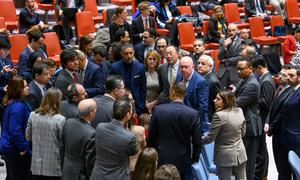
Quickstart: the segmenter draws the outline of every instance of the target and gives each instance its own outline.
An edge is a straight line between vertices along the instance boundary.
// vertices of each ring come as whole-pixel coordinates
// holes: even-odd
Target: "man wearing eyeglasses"
[[[141,63],[144,64],[144,60],[149,50],[154,50],[155,46],[155,43],[156,33],[155,29],[151,28],[148,28],[150,29],[145,30],[142,34],[143,41],[138,44],[134,47],[135,51],[135,55],[136,59]]]

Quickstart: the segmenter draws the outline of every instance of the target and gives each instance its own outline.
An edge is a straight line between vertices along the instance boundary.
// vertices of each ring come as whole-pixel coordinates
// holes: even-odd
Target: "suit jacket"
[[[291,35],[284,41],[283,46],[283,59],[285,64],[288,64],[293,56],[294,55],[289,52],[291,51],[296,51],[297,49],[295,37],[292,35]]]
[[[245,134],[246,129],[246,125],[245,120],[242,109],[237,108],[230,110],[223,110],[219,111],[214,114],[212,122],[211,127],[207,135],[202,138],[202,142],[206,145],[215,141],[214,154],[214,161],[217,166],[221,166],[225,167],[232,166],[237,166],[247,161],[247,157],[245,147],[243,143],[242,138]]]
[[[4,91],[4,87],[8,84],[9,80],[12,75],[11,73],[3,73],[1,72],[4,66],[6,65],[10,65],[12,69],[13,65],[14,64],[12,64],[10,59],[8,57],[4,59],[1,59],[0,57],[0,61],[3,63],[0,63],[0,100],[2,103],[2,98],[3,98],[6,92]]]
[[[104,89],[104,83],[105,81],[102,69],[101,67],[89,61],[88,62],[88,63],[84,73],[84,79],[82,80],[84,88],[85,88],[89,98],[91,98],[97,95],[103,95],[105,90]]]
[[[272,104],[274,99],[275,93],[275,84],[270,73],[271,72],[268,72],[262,76],[259,81],[260,87],[260,96],[259,100],[260,112],[262,123],[262,125],[264,125],[266,121],[266,119]]]
[[[80,74],[76,73],[77,79],[78,77],[78,82],[76,82],[70,74],[64,69],[61,69],[54,83],[54,87],[56,87],[60,89],[62,91],[63,95],[62,99],[65,100],[67,99],[67,93],[68,95],[67,88],[71,83],[78,83],[82,84],[81,79],[80,81],[79,75]]]
[[[213,16],[211,16],[209,22],[209,27],[204,39],[205,39],[205,42],[210,42],[217,43],[216,41],[221,39],[221,34],[218,30],[218,19]],[[221,20],[224,24],[226,28],[227,31],[227,29],[228,23],[226,19],[227,18],[222,18],[222,20]]]
[[[57,11],[61,10],[63,8],[67,7],[68,0],[57,0],[56,3],[56,7]],[[82,11],[84,10],[85,6],[85,1],[83,0],[74,0],[75,6],[77,8],[81,10]]]
[[[62,137],[63,129],[66,119],[62,115],[58,114],[52,115],[51,116],[47,115],[41,115],[33,111],[30,115],[29,118],[26,131],[26,138],[28,141],[32,141],[33,144],[32,149],[33,150],[32,157],[31,170],[33,175],[54,176],[61,176],[62,174],[61,168],[61,164],[63,160],[61,156],[60,146],[60,142]]]
[[[198,111],[199,119],[200,117],[202,131],[203,133],[208,131],[209,127],[208,126],[208,114],[207,116],[208,110],[208,85],[207,81],[197,72],[195,70],[190,80],[186,89],[184,100],[184,104]],[[183,82],[183,78],[180,74],[181,78],[180,78]]]
[[[132,61],[132,74],[130,78],[131,78],[131,90],[135,103],[136,111],[138,114],[143,112],[145,110],[146,96],[146,77],[144,65],[136,61]],[[123,77],[125,83],[125,71],[123,63],[123,59],[119,61],[112,64],[111,73],[111,74],[115,75],[119,75]],[[128,88],[130,87],[125,87]]]
[[[229,71],[231,80],[236,81],[240,80],[237,74],[236,66],[238,61],[238,57],[241,50],[241,46],[242,40],[240,37],[236,36],[236,38],[234,44],[229,45],[226,49],[224,46],[225,37],[220,39],[220,44],[218,54],[218,58],[220,61],[220,63],[218,75],[219,78],[223,76],[224,75],[226,70],[228,70]]]
[[[29,93],[27,97],[26,96],[25,100],[29,105],[30,103],[30,105],[32,109],[33,110],[37,109],[40,105],[43,97],[41,89],[38,87],[34,80],[32,81],[28,84],[29,89]],[[45,87],[47,89],[48,89],[46,85]]]
[[[201,130],[201,124],[198,115],[197,111],[183,104],[182,102],[175,101],[167,104],[162,104],[155,107],[152,113],[148,134],[148,146],[156,148],[158,155],[158,166],[169,163],[174,164],[182,175],[183,175],[185,171],[193,162],[197,162],[202,149],[201,138],[202,135]],[[193,144],[192,149],[191,148],[191,143]]]
[[[130,180],[130,175],[129,156],[136,154],[138,151],[136,138],[134,134],[128,130],[124,128],[124,125],[119,121],[114,119],[108,123],[101,123],[97,125],[96,132],[96,160],[95,165],[92,172],[91,180],[99,180],[97,179],[106,180]]]
[[[94,119],[91,123],[91,124],[95,129],[99,123],[106,122],[110,122],[113,118],[113,105],[115,101],[112,97],[105,95],[102,96],[98,98],[94,98],[95,101],[97,105],[97,109],[96,114]]]
[[[250,75],[250,76],[245,79],[240,80],[236,88],[236,95],[237,99],[236,101],[238,106],[243,109],[243,111],[246,121],[246,132],[245,136],[247,137],[252,136],[258,136],[262,134],[262,124],[261,119],[259,113],[259,106],[260,90],[260,86],[258,82],[253,74]]]
[[[131,28],[131,32],[133,40],[133,43],[134,45],[139,43],[142,42],[142,38],[140,37],[140,33],[143,33],[145,31],[144,26],[143,20],[141,15],[139,16],[135,19],[132,21]],[[149,27],[151,28],[155,28],[154,23],[155,25],[155,21],[153,17],[149,17],[148,19],[149,23]]]
[[[292,94],[290,97],[287,101],[283,108],[283,117],[282,121],[283,125],[282,132],[280,140],[282,144],[286,146],[289,149],[298,152],[300,151],[300,125],[299,121],[300,113],[299,109],[300,105],[300,89],[299,87],[296,91],[294,90],[293,89]]]
[[[19,60],[17,65],[18,67],[18,74],[26,78],[26,80],[28,83],[32,81],[33,77],[32,72],[32,68],[30,68],[31,64],[30,66],[29,57],[31,53],[32,53],[28,47],[27,47],[20,53],[19,58]],[[46,53],[40,48],[38,51],[42,58],[42,59],[47,58]]]
[[[26,7],[25,7],[23,8],[22,8],[19,15],[20,23],[20,34],[25,34],[31,27],[36,25],[39,24],[40,20],[39,14],[32,12]]]
[[[170,86],[168,78],[168,70],[169,64],[167,63],[160,65],[157,70],[159,83],[159,89],[160,95],[159,93],[158,99],[159,103],[162,103],[169,102],[169,90]],[[179,78],[180,72],[179,67],[178,69],[176,79],[176,81],[180,81],[180,76]]]
[[[255,0],[245,0],[244,4],[245,2],[246,18],[247,19],[251,17],[256,16],[257,12],[256,11],[256,5],[254,1]],[[265,8],[266,10],[264,0],[260,0],[260,3],[262,11],[265,12]]]
[[[145,46],[143,42],[141,42],[134,47],[135,51],[135,57],[140,63],[144,64],[145,58],[146,58],[144,54],[145,54],[145,49],[146,51],[147,46]],[[149,48],[151,49],[150,46]]]
[[[289,96],[293,90],[293,87],[289,86],[283,92],[278,95],[280,96],[275,97],[271,107],[267,118],[265,122],[269,124],[269,128],[268,135],[270,136],[274,134],[274,135],[278,135],[280,133],[282,126],[283,111],[283,107]],[[278,91],[278,89],[276,93],[277,95]]]
[[[95,130],[87,121],[80,118],[73,118],[67,120],[65,124],[63,132],[62,141],[64,156],[62,180],[68,180],[72,179],[83,180],[89,180],[94,164],[95,160]]]
[[[220,82],[218,78],[214,72],[211,72],[205,75],[204,76],[208,83],[208,94],[209,92],[208,101],[208,119],[210,123],[215,112],[215,106],[214,101],[218,92],[219,91],[221,87]]]
[[[61,101],[60,109],[60,113],[67,119],[71,118],[75,118],[79,117],[78,109],[77,107],[78,105],[68,100],[65,100]]]

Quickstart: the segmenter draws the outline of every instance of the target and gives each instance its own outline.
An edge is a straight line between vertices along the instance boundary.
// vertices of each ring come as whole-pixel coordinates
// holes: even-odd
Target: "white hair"
[[[209,63],[213,68],[214,64],[214,61],[212,57],[208,55],[204,55],[206,54],[202,55],[199,57],[199,61],[202,57],[203,58],[208,61],[208,65]]]

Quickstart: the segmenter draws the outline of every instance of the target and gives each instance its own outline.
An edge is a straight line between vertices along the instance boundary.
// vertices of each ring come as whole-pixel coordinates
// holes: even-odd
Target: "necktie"
[[[161,64],[164,64],[165,62],[164,56],[161,56]]]
[[[170,65],[170,73],[169,71],[170,75],[170,82],[169,80],[170,85],[172,85],[174,81],[175,77],[174,79],[174,74],[173,65]]]
[[[187,88],[188,82],[190,80],[183,79],[182,81]]]
[[[284,87],[280,86],[277,91],[275,97],[281,96],[280,95],[282,92],[283,88]]]
[[[78,79],[75,72],[73,72],[72,76],[73,74],[73,80],[74,82],[78,82]]]
[[[149,27],[148,22],[148,19],[145,19],[145,27],[144,27],[146,31]]]

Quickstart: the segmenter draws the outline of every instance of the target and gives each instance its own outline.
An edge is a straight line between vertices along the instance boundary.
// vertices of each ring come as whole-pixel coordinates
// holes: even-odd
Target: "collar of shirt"
[[[143,17],[145,16],[141,15],[143,21],[146,21],[144,20],[149,19],[149,15],[148,17]]]
[[[193,70],[191,74],[188,78],[189,79],[185,79],[183,80],[190,81],[195,71]]]
[[[65,68],[64,69],[73,79],[73,72]]]
[[[86,62],[83,68],[83,69],[80,70],[83,72],[85,72],[88,62],[88,60],[86,60]]]
[[[116,101],[116,99],[110,95],[105,93],[104,96],[106,96],[112,99],[114,100],[112,101]]]
[[[261,79],[268,74],[269,71],[266,71],[265,73],[261,75],[259,79]]]
[[[40,89],[42,93],[45,93],[44,90],[45,85],[43,85],[39,83],[35,80],[34,81],[34,82]]]
[[[298,85],[294,87],[294,90],[297,91],[299,89],[300,85],[299,83]]]

